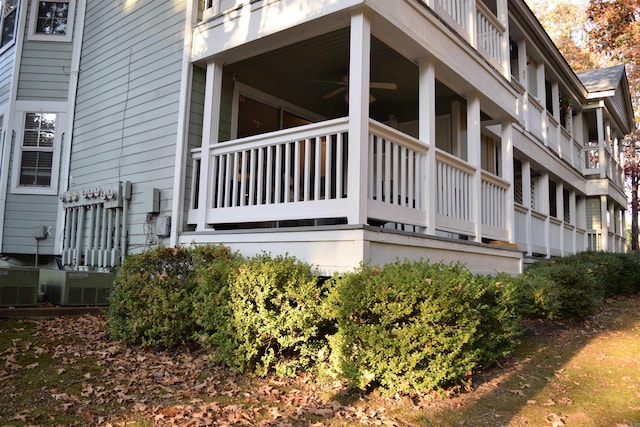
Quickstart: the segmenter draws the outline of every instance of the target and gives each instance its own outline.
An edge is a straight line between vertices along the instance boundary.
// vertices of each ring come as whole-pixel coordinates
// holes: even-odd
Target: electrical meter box
[[[39,277],[39,270],[35,268],[15,268],[0,268],[0,306],[5,307],[28,306],[36,306],[38,301]]]
[[[53,270],[41,269],[39,279],[41,292],[45,293],[45,298],[50,302],[57,305],[68,306],[107,305],[109,296],[111,292],[115,275],[115,273],[83,271],[61,270]]]

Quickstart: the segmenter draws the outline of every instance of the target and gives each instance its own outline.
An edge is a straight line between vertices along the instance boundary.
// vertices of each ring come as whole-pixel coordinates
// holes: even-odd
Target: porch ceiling
[[[225,66],[225,77],[235,76],[236,80],[328,118],[333,118],[348,115],[348,106],[345,90],[327,99],[322,98],[333,91],[341,87],[340,82],[347,76],[349,67],[349,29],[345,28],[302,41]],[[381,121],[387,120],[389,115],[395,115],[402,121],[416,120],[417,116],[418,100],[418,66],[375,37],[371,38],[371,81],[393,83],[397,84],[397,90],[371,88],[370,94],[376,99],[370,105],[370,116]],[[439,95],[443,94],[446,88],[440,88]]]

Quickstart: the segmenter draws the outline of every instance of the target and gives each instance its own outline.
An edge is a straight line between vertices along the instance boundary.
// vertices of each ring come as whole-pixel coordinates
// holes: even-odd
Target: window
[[[0,49],[2,49],[14,42],[16,30],[17,16],[18,0],[5,0],[0,2],[2,10],[2,18],[1,22],[2,28],[2,35],[0,41]]]
[[[39,40],[71,41],[71,33],[73,20],[75,0],[68,0],[64,1],[36,1],[32,3],[32,7],[30,15],[29,32],[29,38]]]
[[[14,136],[6,140],[13,145],[11,164],[11,193],[26,194],[57,195],[58,186],[58,177],[64,136],[66,103],[60,102],[34,101],[17,101],[15,119],[13,123]]]
[[[54,144],[56,133],[56,123],[57,115],[54,113],[26,113],[25,118],[25,123],[22,142],[21,151],[19,182],[19,186],[24,187],[50,187],[52,182]]]

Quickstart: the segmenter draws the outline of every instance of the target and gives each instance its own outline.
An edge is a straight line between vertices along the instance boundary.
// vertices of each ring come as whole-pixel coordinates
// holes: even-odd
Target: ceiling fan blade
[[[379,82],[371,82],[370,85],[371,88],[380,89],[396,90],[397,88],[397,84],[393,83]]]
[[[332,80],[314,80],[311,82],[316,83],[333,84],[338,85],[345,86],[349,83],[347,82],[339,81],[335,80],[331,81]]]
[[[333,97],[342,92],[347,90],[347,88],[345,87],[341,87],[339,88],[334,90],[330,92],[329,92],[323,96],[322,95],[322,99],[326,99],[325,100]]]

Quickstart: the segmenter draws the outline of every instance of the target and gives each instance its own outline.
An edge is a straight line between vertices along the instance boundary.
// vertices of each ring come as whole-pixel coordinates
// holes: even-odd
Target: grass
[[[345,389],[340,382],[322,383],[311,377],[300,377],[294,380],[264,379],[234,375],[223,368],[209,365],[207,354],[198,349],[177,349],[161,351],[128,348],[117,342],[110,341],[103,335],[104,318],[93,316],[62,318],[46,321],[0,320],[0,426],[50,425],[206,425],[321,426],[370,425],[413,426],[640,426],[640,296],[609,300],[597,314],[583,322],[529,322],[527,333],[513,355],[499,364],[475,375],[473,387],[466,391],[453,391],[446,397],[435,395],[380,397],[375,391],[366,395]]]

